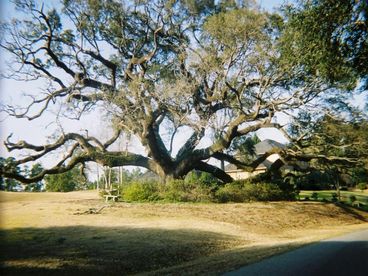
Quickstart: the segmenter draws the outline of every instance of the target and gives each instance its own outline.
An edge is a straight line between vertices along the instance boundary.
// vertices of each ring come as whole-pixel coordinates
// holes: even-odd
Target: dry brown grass
[[[368,227],[368,214],[358,211],[329,204],[308,202],[286,202],[231,204],[138,204],[118,203],[110,204],[98,214],[88,214],[91,208],[98,209],[105,204],[94,191],[66,193],[0,193],[1,219],[1,248],[2,274],[15,275],[29,274],[40,275],[76,275],[87,274],[119,275],[134,274],[217,274],[283,251],[311,242],[350,231]]]

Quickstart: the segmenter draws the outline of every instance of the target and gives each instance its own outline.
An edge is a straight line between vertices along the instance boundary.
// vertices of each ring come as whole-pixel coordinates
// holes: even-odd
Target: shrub
[[[367,184],[365,183],[359,183],[358,185],[357,183],[357,188],[363,191],[364,190],[367,188]]]
[[[169,180],[164,185],[154,181],[138,182],[133,182],[123,186],[121,191],[122,199],[129,202],[136,201],[140,202],[145,201],[153,201],[162,200],[170,202],[238,202],[261,201],[270,201],[295,199],[295,191],[287,185],[282,188],[277,183],[252,183],[249,181],[237,181],[220,187],[207,177],[193,177],[183,180]]]
[[[368,205],[363,203],[359,202],[359,209],[363,210],[368,212]]]
[[[283,192],[276,184],[268,183],[260,183],[256,184],[246,185],[245,187],[249,200],[254,201],[274,201],[281,200],[285,199]]]
[[[195,183],[190,181],[180,180],[171,180],[162,186],[161,192],[161,196],[164,200],[172,202],[207,202],[212,201],[213,197],[212,195],[211,188],[207,186],[202,183]]]
[[[338,201],[338,197],[337,193],[333,193],[331,194],[332,198],[331,200],[334,202],[337,202]]]
[[[159,193],[159,184],[155,182],[133,182],[123,188],[122,191],[122,199],[129,202],[134,201],[154,201],[159,200],[161,199]]]
[[[212,175],[206,172],[191,171],[184,179],[185,183],[194,185],[195,186],[200,186],[211,187],[213,188],[218,187],[219,183],[220,183],[219,180]]]
[[[166,200],[169,201],[175,202],[188,201],[187,193],[188,194],[189,193],[191,186],[186,183],[182,180],[171,180],[164,186],[161,192],[162,197]]]
[[[313,192],[311,196],[312,199],[314,200],[318,200],[318,193],[317,192]]]
[[[295,199],[295,193],[291,193],[287,191],[283,191],[277,184],[271,183],[253,183],[247,181],[243,182],[235,182],[228,184],[223,187],[219,188],[216,193],[216,197],[218,202],[236,202],[259,201],[271,201],[286,200]]]
[[[216,191],[215,196],[218,202],[222,203],[229,202],[243,202],[248,201],[243,185],[239,182],[232,182],[234,183],[227,184]]]
[[[350,195],[349,198],[350,202],[353,203],[357,200],[356,196],[354,195]]]

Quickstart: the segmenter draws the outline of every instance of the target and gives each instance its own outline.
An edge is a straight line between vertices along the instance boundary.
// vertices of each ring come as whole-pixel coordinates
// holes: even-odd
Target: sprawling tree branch
[[[208,172],[209,173],[213,175],[219,179],[224,183],[228,183],[233,181],[232,177],[230,176],[225,172],[219,168],[217,167],[204,162],[200,162],[196,164],[194,168],[200,171]]]

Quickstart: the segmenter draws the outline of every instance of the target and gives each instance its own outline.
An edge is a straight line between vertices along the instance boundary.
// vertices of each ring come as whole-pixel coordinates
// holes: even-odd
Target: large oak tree
[[[11,164],[16,166],[40,159],[63,146],[68,148],[67,154],[56,165],[28,178],[5,166],[1,166],[1,174],[28,183],[42,179],[45,175],[62,173],[90,161],[111,167],[132,165],[146,168],[164,178],[181,178],[193,169],[211,173],[224,182],[233,180],[224,171],[206,162],[210,158],[229,161],[250,171],[266,158],[267,154],[250,163],[244,163],[225,153],[235,139],[248,135],[262,128],[276,127],[282,129],[275,118],[278,114],[295,115],[299,109],[320,108],[327,111],[330,107],[328,100],[342,92],[335,85],[344,83],[344,90],[349,89],[355,75],[332,81],[317,70],[306,70],[306,62],[290,52],[300,47],[294,39],[297,32],[293,26],[286,24],[280,15],[266,13],[246,2],[233,1],[155,0],[150,1],[84,0],[65,0],[61,9],[46,9],[43,5],[39,6],[30,0],[17,0],[16,4],[19,10],[24,12],[24,19],[2,24],[3,37],[0,45],[13,59],[7,76],[25,80],[44,79],[49,85],[44,94],[34,97],[32,102],[21,111],[8,105],[4,110],[13,117],[34,120],[44,115],[53,105],[68,104],[80,118],[89,109],[103,109],[107,118],[106,127],[112,126],[114,133],[107,141],[80,133],[64,133],[49,144],[36,145],[23,141],[11,141],[11,136],[5,143],[8,150],[29,150],[34,153]],[[146,150],[145,155],[134,152],[112,150],[111,145],[116,142],[123,133],[137,137]],[[180,130],[185,130],[190,136],[177,150],[173,152],[173,141]],[[170,130],[170,139],[162,138],[163,129]],[[199,145],[204,138],[211,136],[211,144]]]

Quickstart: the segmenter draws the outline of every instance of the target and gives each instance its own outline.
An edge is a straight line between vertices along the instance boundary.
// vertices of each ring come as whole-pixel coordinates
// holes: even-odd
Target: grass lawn
[[[359,202],[359,205],[362,209],[368,211],[368,193],[364,191],[340,191],[341,197],[341,201],[348,204],[353,204],[352,200],[354,197],[354,204],[357,206]],[[322,190],[318,191],[301,191],[299,195],[301,200],[306,200],[304,199],[308,198],[312,200],[325,200],[329,201],[333,200],[333,195],[337,194],[336,190]]]
[[[66,193],[14,193],[0,192],[1,225],[0,230],[0,275],[130,275],[134,274],[155,275],[217,275],[270,256],[325,238],[368,227],[368,213],[344,206],[320,202],[275,202],[234,204],[144,203],[105,203],[95,191]],[[90,210],[102,209],[98,215]]]

